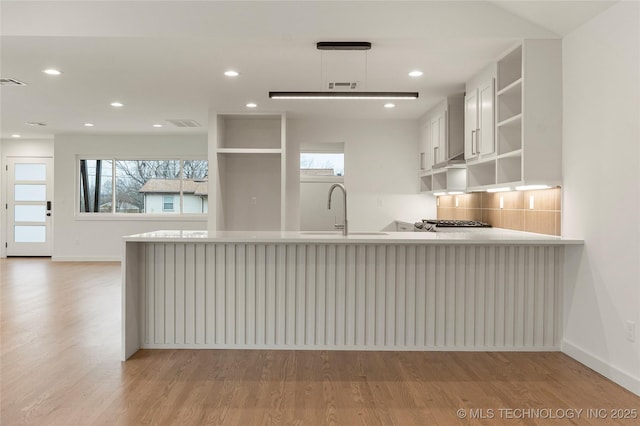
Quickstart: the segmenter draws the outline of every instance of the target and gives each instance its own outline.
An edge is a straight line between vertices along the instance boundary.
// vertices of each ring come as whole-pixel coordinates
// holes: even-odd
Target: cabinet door
[[[481,85],[478,91],[478,124],[477,143],[476,147],[478,152],[483,155],[490,154],[495,152],[495,145],[494,128],[495,124],[494,113],[494,106],[495,88],[494,80],[493,78]]]
[[[476,136],[478,125],[478,93],[477,89],[467,93],[465,97],[465,124],[464,128],[465,154],[465,159],[475,158],[478,154],[477,149],[477,134]]]
[[[439,156],[438,152],[442,150],[442,142],[440,139],[440,122],[437,116],[431,119],[430,129],[431,127],[431,135],[430,140],[431,144],[431,148],[430,152],[432,161],[431,163],[432,167],[439,162]]]
[[[419,154],[419,169],[421,173],[425,172],[431,169],[431,165],[430,146],[429,142],[430,132],[430,123],[427,122],[422,126],[420,135]]]
[[[438,116],[439,140],[439,147],[436,151],[436,163],[445,162],[448,158],[448,139],[446,117],[446,111],[444,113]]]

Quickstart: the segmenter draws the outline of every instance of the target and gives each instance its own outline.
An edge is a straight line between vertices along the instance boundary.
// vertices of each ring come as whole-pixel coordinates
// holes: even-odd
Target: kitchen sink
[[[342,233],[338,231],[301,231],[300,234],[305,235],[342,235]],[[373,235],[371,236],[380,235],[388,235],[387,233],[381,232],[349,232],[348,235]]]

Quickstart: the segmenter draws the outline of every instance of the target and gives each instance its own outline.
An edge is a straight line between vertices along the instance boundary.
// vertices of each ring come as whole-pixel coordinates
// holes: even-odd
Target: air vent
[[[23,82],[16,79],[10,78],[0,78],[0,86],[26,86],[26,83]]]
[[[338,90],[336,91],[354,90],[358,89],[359,85],[359,82],[327,82],[327,90]]]
[[[190,119],[167,119],[165,120],[169,122],[177,127],[184,128],[194,128],[201,127],[200,123],[194,120]]]
[[[47,126],[47,124],[42,122],[25,122],[25,124],[30,126],[39,127]]]

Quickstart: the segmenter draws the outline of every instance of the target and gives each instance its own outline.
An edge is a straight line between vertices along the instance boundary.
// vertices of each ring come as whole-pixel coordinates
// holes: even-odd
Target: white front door
[[[7,163],[7,212],[7,256],[51,256],[52,248],[52,231],[51,227],[53,200],[53,161],[52,157],[42,158],[9,157]]]

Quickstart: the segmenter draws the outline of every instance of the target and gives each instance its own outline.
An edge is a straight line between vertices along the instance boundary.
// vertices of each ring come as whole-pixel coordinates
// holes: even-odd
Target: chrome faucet
[[[347,193],[345,188],[343,184],[337,183],[331,186],[329,190],[328,197],[328,209],[331,210],[331,200],[332,194],[335,188],[340,188],[343,193],[343,199],[344,203],[343,207],[344,213],[344,222],[342,225],[336,224],[333,226],[337,229],[342,229],[342,233],[345,237],[348,233],[347,222]]]

